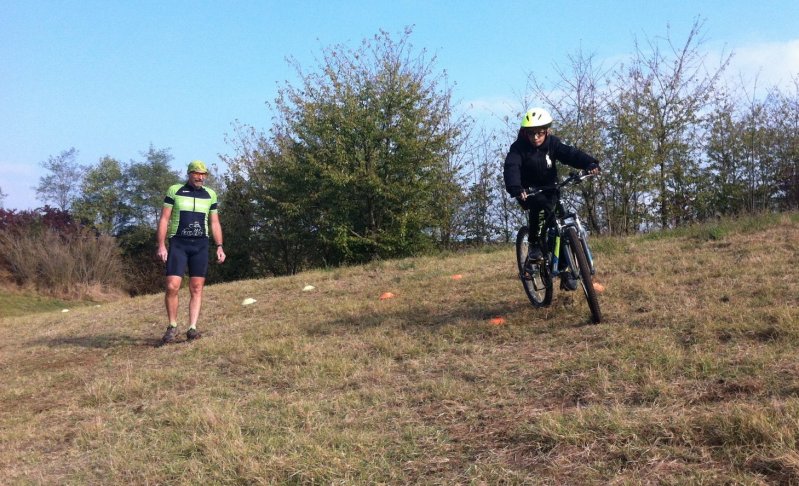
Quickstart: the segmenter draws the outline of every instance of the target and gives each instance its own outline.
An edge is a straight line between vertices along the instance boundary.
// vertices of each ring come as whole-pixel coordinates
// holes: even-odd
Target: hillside
[[[593,238],[599,279],[608,289],[600,296],[605,322],[590,326],[583,295],[557,291],[551,308],[537,311],[528,304],[517,278],[512,249],[383,262],[357,267],[207,287],[200,327],[206,337],[196,342],[154,348],[164,328],[163,296],[148,296],[100,306],[0,319],[0,476],[5,484],[263,484],[286,483],[406,484],[505,483],[561,484],[652,483],[799,483],[799,282],[799,214],[756,218],[627,239]],[[181,319],[186,319],[187,294],[181,293]],[[498,315],[506,319],[500,326],[490,323]],[[380,301],[386,291],[396,297]],[[258,301],[243,307],[248,296]]]

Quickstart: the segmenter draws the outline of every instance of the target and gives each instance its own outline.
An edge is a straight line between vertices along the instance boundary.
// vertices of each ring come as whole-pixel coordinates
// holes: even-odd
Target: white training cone
[[[306,291],[311,291],[315,289],[315,287],[311,285],[307,284],[302,290],[308,292]]]
[[[60,312],[64,313],[69,312],[69,309],[62,309],[62,311]]]
[[[255,300],[257,299],[250,298],[246,298],[242,301],[242,305],[250,305],[258,301]]]

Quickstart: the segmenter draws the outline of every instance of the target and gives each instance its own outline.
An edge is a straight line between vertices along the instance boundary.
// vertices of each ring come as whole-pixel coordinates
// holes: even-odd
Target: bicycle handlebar
[[[525,191],[528,197],[536,195],[547,191],[558,190],[569,185],[577,184],[587,179],[599,175],[584,171],[582,172],[570,172],[569,176],[561,182],[553,186],[544,186],[527,188]]]

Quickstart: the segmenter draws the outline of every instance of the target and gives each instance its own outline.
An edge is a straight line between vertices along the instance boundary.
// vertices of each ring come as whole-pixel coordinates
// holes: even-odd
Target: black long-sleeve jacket
[[[593,164],[599,164],[595,158],[576,148],[565,144],[557,136],[548,135],[541,146],[535,147],[522,133],[511,146],[505,160],[503,173],[506,190],[513,197],[518,197],[524,188],[548,186],[556,184],[558,180],[557,173],[556,161],[584,170]]]

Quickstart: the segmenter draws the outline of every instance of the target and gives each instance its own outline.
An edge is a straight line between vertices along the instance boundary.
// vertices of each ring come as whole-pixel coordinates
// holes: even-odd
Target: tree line
[[[460,113],[452,101],[453,86],[432,55],[411,45],[411,28],[394,37],[383,31],[355,47],[337,45],[326,49],[311,71],[291,60],[300,82],[283,84],[272,104],[273,122],[267,131],[237,123],[228,141],[235,153],[221,157],[229,169],[208,182],[220,195],[228,263],[212,270],[211,281],[289,274],[311,268],[359,263],[510,240],[522,217],[514,201],[508,199],[502,183],[502,163],[524,110],[542,104],[554,114],[556,135],[603,161],[600,181],[568,196],[595,232],[618,235],[675,227],[722,216],[799,208],[799,72],[790,91],[771,86],[761,96],[755,86],[730,86],[725,76],[730,56],[711,66],[702,51],[702,24],[697,20],[685,40],[677,41],[670,36],[638,43],[630,60],[606,69],[581,51],[569,57],[565,66],[556,65],[557,80],[545,80],[530,72],[516,116],[507,117],[499,130],[482,129],[468,113]],[[136,277],[158,287],[159,266],[151,260],[155,223],[167,186],[186,176],[171,170],[169,149],[148,148],[141,160],[124,164],[108,156],[87,167],[77,163],[77,150],[70,149],[42,163],[49,172],[37,189],[40,199],[65,211],[98,234],[114,236],[132,267],[153,263]]]

